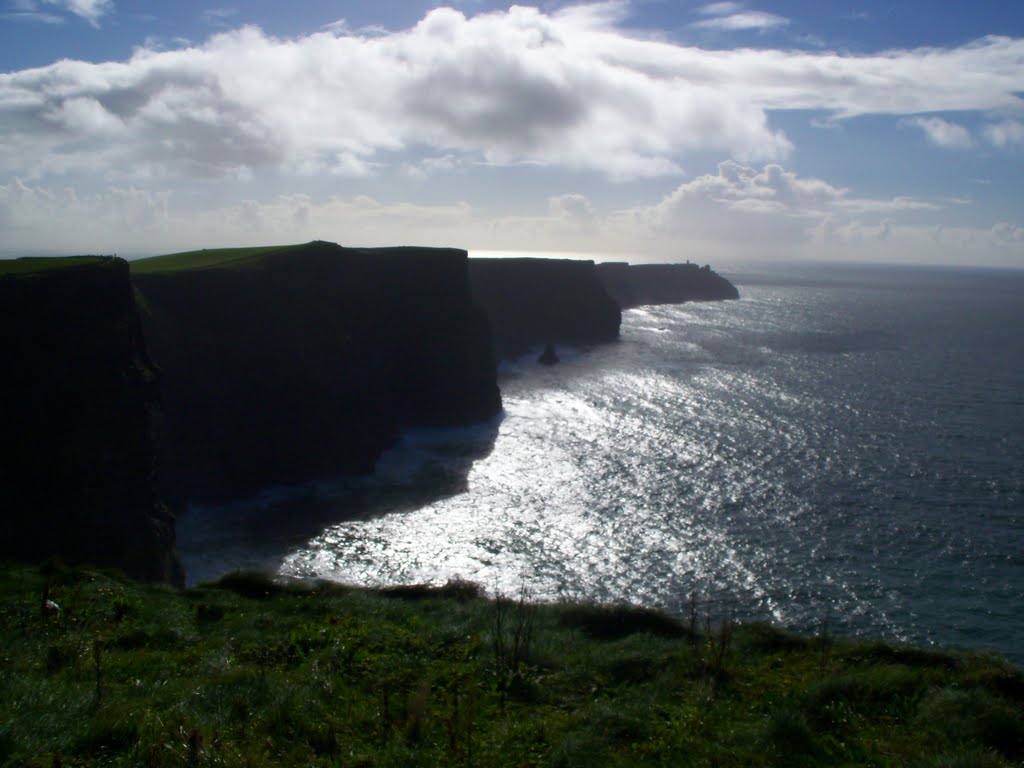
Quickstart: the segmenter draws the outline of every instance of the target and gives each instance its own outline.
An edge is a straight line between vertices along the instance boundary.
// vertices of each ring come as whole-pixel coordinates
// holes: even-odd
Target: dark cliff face
[[[36,260],[39,269],[18,268],[14,261],[0,277],[0,348],[3,352],[5,373],[0,380],[0,512],[3,522],[0,556],[31,561],[57,556],[66,562],[118,567],[136,578],[181,583],[184,579],[174,550],[174,521],[155,493],[152,420],[159,396],[157,377],[145,351],[126,261],[108,257]]]
[[[165,415],[160,444],[165,494],[176,501],[214,501],[246,496],[268,486],[370,471],[383,450],[393,443],[402,427],[463,425],[490,418],[501,409],[486,318],[470,301],[464,250],[419,248],[351,249],[318,242],[265,257],[243,268],[213,268],[138,274],[133,277],[145,302],[144,325],[151,352],[162,373]]]
[[[596,266],[597,273],[609,294],[624,308],[628,308],[648,304],[682,303],[689,301],[703,301],[739,299],[738,291],[730,282],[708,268],[693,264],[653,264],[631,265],[624,263],[603,263]]]
[[[602,286],[592,261],[536,258],[484,259],[469,259],[470,283],[473,299],[485,312],[490,320],[495,351],[499,358],[510,359],[521,355],[538,345],[553,344],[583,345],[612,341],[618,338],[621,315],[619,307]]]

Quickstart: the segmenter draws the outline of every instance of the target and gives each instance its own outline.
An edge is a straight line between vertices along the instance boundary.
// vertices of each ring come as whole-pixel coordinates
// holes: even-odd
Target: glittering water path
[[[383,462],[379,476],[358,490],[360,519],[324,524],[308,537],[281,548],[274,565],[285,573],[367,584],[442,582],[455,575],[510,593],[524,583],[535,597],[620,600],[681,610],[692,590],[721,610],[809,629],[826,620],[843,631],[924,642],[993,646],[1021,660],[1024,590],[1024,346],[1017,333],[1024,319],[1024,280],[938,273],[923,285],[919,276],[865,274],[853,279],[793,286],[741,285],[742,301],[639,309],[625,312],[621,343],[570,355],[550,369],[526,361],[503,372],[505,415],[496,430],[415,433]],[[264,509],[334,508],[337,520],[354,507],[352,486],[264,502]],[[216,534],[195,533],[196,564],[215,554]],[[467,463],[466,444],[494,442],[484,457]],[[426,478],[443,491],[415,499]]]

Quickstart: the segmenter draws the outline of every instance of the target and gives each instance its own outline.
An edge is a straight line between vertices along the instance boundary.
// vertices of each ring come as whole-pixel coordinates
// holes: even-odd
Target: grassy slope
[[[108,257],[96,256],[73,256],[69,257],[26,257],[14,259],[0,259],[0,276],[7,275],[22,275],[103,262]]]
[[[288,245],[286,246],[268,246],[244,248],[209,249],[169,254],[132,261],[131,266],[132,273],[145,274],[173,272],[196,269],[223,268],[240,268],[258,265],[263,257],[273,253],[285,252],[301,248],[303,245]]]
[[[410,589],[398,594],[339,588],[278,587],[260,577],[246,577],[181,593],[140,586],[104,572],[4,568],[0,572],[0,763],[21,765],[92,765],[598,766],[613,765],[751,765],[1006,766],[1024,758],[1024,676],[999,658],[792,636],[759,624],[702,635],[667,617],[633,610],[576,606],[527,606],[509,601],[500,609],[463,586],[428,595]],[[46,595],[62,606],[59,613],[43,610]]]

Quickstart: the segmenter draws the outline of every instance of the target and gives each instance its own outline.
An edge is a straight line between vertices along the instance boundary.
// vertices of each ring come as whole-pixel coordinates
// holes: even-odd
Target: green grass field
[[[130,262],[131,271],[136,274],[166,273],[179,271],[216,268],[223,269],[237,269],[258,265],[266,255],[300,249],[303,245],[286,245],[284,246],[268,246],[244,248],[206,249],[162,255],[138,260]]]
[[[1024,754],[1024,675],[999,657],[793,635],[761,624],[738,626],[700,617],[682,620],[634,608],[485,600],[472,585],[373,591],[330,586],[279,585],[259,575],[240,575],[182,593],[137,585],[111,573],[53,567],[0,569],[0,763],[14,766],[842,766],[1018,766]]]
[[[24,275],[91,264],[100,263],[109,257],[99,256],[71,256],[69,257],[26,257],[14,259],[0,259],[0,276],[9,275]]]

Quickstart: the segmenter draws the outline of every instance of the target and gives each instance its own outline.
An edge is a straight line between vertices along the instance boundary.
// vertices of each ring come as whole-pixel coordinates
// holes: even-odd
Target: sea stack
[[[560,360],[555,349],[554,345],[549,342],[545,347],[538,359],[538,363],[545,365],[552,365],[557,364]]]

